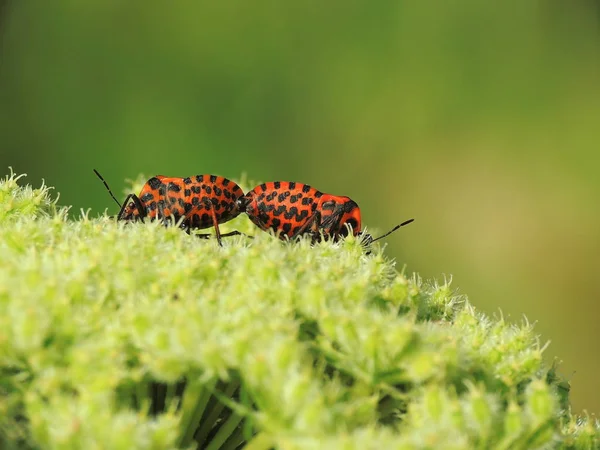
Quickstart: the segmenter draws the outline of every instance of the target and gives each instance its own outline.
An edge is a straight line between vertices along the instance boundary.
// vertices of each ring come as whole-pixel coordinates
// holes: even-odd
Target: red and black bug
[[[200,229],[214,227],[219,245],[221,245],[221,237],[240,234],[236,231],[222,235],[218,226],[238,216],[242,212],[238,209],[237,202],[244,194],[241,188],[235,183],[223,177],[212,175],[200,175],[184,178],[174,178],[158,175],[149,179],[143,186],[139,195],[129,194],[121,205],[115,197],[103,177],[94,169],[95,173],[103,182],[112,197],[121,209],[117,217],[118,221],[154,220],[161,220],[167,225],[171,216],[176,223],[181,219],[181,227],[188,232],[193,229]]]
[[[337,240],[348,235],[350,226],[354,236],[363,236],[365,244],[369,244],[390,234],[402,226],[412,223],[413,219],[404,222],[382,236],[374,238],[370,235],[361,233],[361,216],[360,209],[357,203],[348,197],[325,194],[308,185],[294,182],[278,181],[261,184],[237,200],[238,210],[245,212],[253,223],[263,230],[272,230],[279,233],[281,239],[292,239],[305,234],[310,234],[315,242],[321,238]]]

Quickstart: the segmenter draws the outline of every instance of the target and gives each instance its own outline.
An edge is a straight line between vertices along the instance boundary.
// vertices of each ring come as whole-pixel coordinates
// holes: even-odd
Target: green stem
[[[244,440],[243,427],[237,427],[233,433],[226,441],[223,445],[220,450],[235,450]]]
[[[223,423],[217,433],[205,449],[206,450],[219,450],[222,446],[232,434],[235,429],[240,423],[243,418],[244,417],[234,412],[230,416],[225,423]]]
[[[192,442],[195,431],[203,414],[210,397],[212,390],[216,384],[217,380],[212,380],[206,385],[200,382],[190,382],[187,387],[184,396],[183,409],[184,413],[181,422],[183,426],[183,431],[179,443],[179,447],[186,447]]]
[[[225,406],[222,402],[218,402],[210,412],[206,418],[207,419],[202,420],[199,431],[196,435],[196,440],[199,445],[203,445],[210,432],[212,428]],[[224,396],[231,397],[235,391],[239,386],[239,381],[233,381],[228,384],[226,388],[223,392]]]

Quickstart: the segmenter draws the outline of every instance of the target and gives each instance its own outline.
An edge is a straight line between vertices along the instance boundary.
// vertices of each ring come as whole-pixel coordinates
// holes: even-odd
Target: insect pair
[[[172,178],[158,175],[149,179],[144,185],[139,195],[129,194],[122,205],[115,197],[104,178],[94,170],[120,208],[117,220],[130,221],[149,219],[167,221],[171,216],[186,231],[213,227],[220,246],[222,237],[240,234],[237,230],[226,234],[220,234],[219,226],[245,212],[252,222],[264,231],[273,230],[283,239],[292,239],[305,235],[310,235],[315,242],[322,238],[337,240],[348,235],[350,228],[353,235],[363,237],[366,245],[381,239],[414,220],[410,219],[398,225],[387,233],[377,238],[361,232],[361,213],[357,203],[348,197],[325,194],[306,184],[280,181],[261,184],[245,194],[237,184],[223,177],[212,175],[201,175],[185,178]]]

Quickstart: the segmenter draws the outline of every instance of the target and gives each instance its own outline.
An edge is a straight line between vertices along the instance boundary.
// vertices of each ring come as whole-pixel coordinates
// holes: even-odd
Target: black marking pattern
[[[264,230],[273,230],[279,232],[282,238],[290,238],[295,236],[299,233],[310,233],[315,239],[321,231],[326,237],[336,239],[349,233],[346,224],[352,225],[353,234],[357,234],[360,230],[360,210],[357,204],[348,197],[325,194],[306,184],[280,181],[261,184],[245,195],[243,203],[244,210],[253,223]]]
[[[128,202],[122,209],[117,220],[133,221],[146,216],[152,220],[160,220],[168,224],[167,217],[172,216],[175,220],[183,218],[182,227],[187,229],[212,227],[216,223],[223,223],[236,217],[240,212],[237,207],[237,200],[245,195],[238,185],[225,178],[212,175],[198,175],[194,177],[178,178],[170,178],[162,176],[151,177],[142,188],[140,193],[138,202],[143,209],[140,213],[134,202]]]

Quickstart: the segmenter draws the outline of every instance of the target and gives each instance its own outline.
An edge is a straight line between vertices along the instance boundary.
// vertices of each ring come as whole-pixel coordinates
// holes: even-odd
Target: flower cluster
[[[361,240],[351,236],[339,242],[282,242],[265,233],[226,239],[220,248],[214,239],[202,239],[156,223],[118,223],[106,216],[69,218],[65,209],[57,207],[47,187],[20,186],[13,173],[0,181],[0,448],[95,449],[243,448],[262,449],[499,448],[593,448],[599,444],[600,428],[595,419],[570,415],[567,385],[542,359],[543,348],[529,323],[513,324],[478,313],[465,297],[456,294],[449,282],[428,282],[395,267],[376,244],[368,255]],[[243,216],[222,227],[252,233],[253,225]]]

